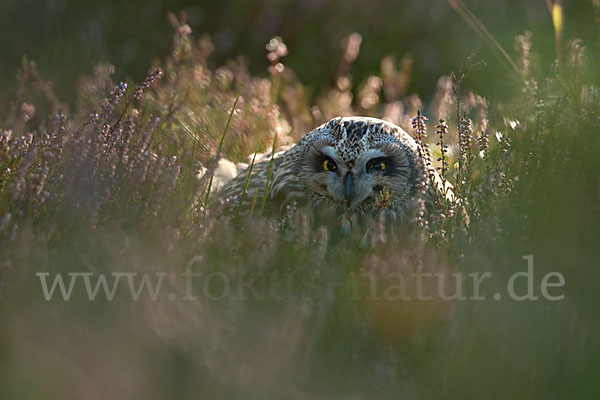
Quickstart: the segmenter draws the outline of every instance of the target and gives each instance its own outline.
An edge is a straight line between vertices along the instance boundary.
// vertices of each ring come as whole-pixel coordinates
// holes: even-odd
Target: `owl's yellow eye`
[[[337,165],[333,162],[329,160],[325,159],[327,160],[324,160],[322,166],[324,171],[334,171],[337,169]]]
[[[387,167],[387,165],[385,162],[381,161],[376,161],[378,162],[372,162],[368,164],[368,170],[385,171],[386,171]]]

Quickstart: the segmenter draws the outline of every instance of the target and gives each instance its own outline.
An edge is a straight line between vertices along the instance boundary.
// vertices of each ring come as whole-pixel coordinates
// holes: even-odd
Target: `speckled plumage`
[[[419,148],[414,139],[396,125],[379,119],[363,117],[337,117],[309,132],[289,150],[275,155],[271,180],[264,213],[273,215],[281,212],[294,200],[298,205],[320,210],[331,209],[337,216],[344,215],[350,218],[363,215],[373,215],[376,210],[376,200],[384,188],[394,194],[385,214],[403,217],[418,180],[426,181],[428,174],[423,173],[423,163],[419,162]],[[238,199],[242,213],[249,211],[255,193],[259,193],[257,203],[262,199],[270,163],[269,158],[254,165],[247,193]],[[227,184],[221,192],[221,196],[241,196],[248,174],[247,169]],[[368,164],[380,159],[387,164],[385,171],[371,171]],[[335,171],[322,170],[323,160],[329,160],[335,164]]]

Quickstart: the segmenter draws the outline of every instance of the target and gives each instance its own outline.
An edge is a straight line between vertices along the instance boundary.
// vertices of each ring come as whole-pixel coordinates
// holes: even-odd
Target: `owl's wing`
[[[248,167],[225,185],[219,192],[219,197],[223,198],[237,196],[236,200],[232,202],[232,207],[236,208],[240,215],[247,215],[254,205],[254,216],[259,213],[266,189],[267,193],[263,214],[269,215],[278,213],[293,200],[295,195],[303,195],[300,185],[291,168],[290,161],[285,153],[274,158],[268,189],[266,185],[271,163],[270,159],[255,163],[253,167]],[[248,180],[248,186],[244,193],[244,188]]]

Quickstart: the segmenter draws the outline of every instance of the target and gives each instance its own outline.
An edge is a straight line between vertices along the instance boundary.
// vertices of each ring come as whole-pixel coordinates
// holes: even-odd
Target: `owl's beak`
[[[351,172],[350,172],[345,176],[344,181],[344,192],[345,198],[347,203],[350,204],[355,196],[353,189],[352,182],[353,184],[353,176]]]

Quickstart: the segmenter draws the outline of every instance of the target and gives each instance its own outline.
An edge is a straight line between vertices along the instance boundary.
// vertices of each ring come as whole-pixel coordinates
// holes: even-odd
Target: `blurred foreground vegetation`
[[[433,93],[420,96],[406,86],[418,71],[432,71],[416,47],[412,61],[385,56],[377,45],[352,30],[326,44],[343,42],[340,53],[324,62],[333,80],[302,78],[312,68],[292,61],[306,56],[283,39],[269,36],[264,71],[250,70],[243,58],[225,61],[218,37],[198,34],[180,17],[168,17],[174,33],[169,54],[154,62],[146,80],[119,84],[120,65],[98,64],[91,75],[79,79],[71,101],[63,101],[33,62],[23,63],[0,125],[0,398],[322,398],[596,398],[600,392],[597,362],[600,352],[597,292],[598,273],[600,82],[593,68],[599,38],[593,20],[577,34],[578,8],[555,9],[554,21],[541,1],[550,29],[539,48],[528,31],[511,38],[506,57],[491,43],[493,59],[461,50],[461,62],[428,82]],[[275,137],[280,145],[292,143],[317,125],[337,115],[367,115],[390,119],[428,146],[432,164],[454,185],[457,203],[441,202],[428,214],[416,217],[392,237],[375,218],[362,245],[346,242],[327,229],[313,227],[303,211],[291,208],[283,220],[273,221],[258,214],[242,218],[226,211],[233,200],[206,196],[207,180],[218,157],[245,163],[254,151],[270,152]],[[90,302],[82,284],[75,287],[70,301],[43,298],[38,272],[110,274],[116,272],[167,273],[159,297],[133,300],[123,284],[111,302],[101,295]],[[403,300],[381,296],[393,285],[387,278],[394,272],[409,275],[419,269],[433,273],[493,273],[481,289],[485,301]],[[556,292],[566,296],[560,301],[493,300],[493,293],[504,293],[510,276],[527,268],[526,255],[534,255],[534,285],[537,296],[545,274],[560,271],[567,284]],[[198,299],[187,299],[186,270],[228,279],[194,280],[191,288]],[[472,75],[488,77],[483,91],[503,91],[494,101],[480,93]],[[220,154],[216,154],[235,100],[237,104]],[[497,56],[510,66],[499,75],[491,67]],[[466,22],[447,27],[472,36]],[[443,46],[456,50],[445,37],[435,36]],[[376,66],[362,68],[363,56]]]

